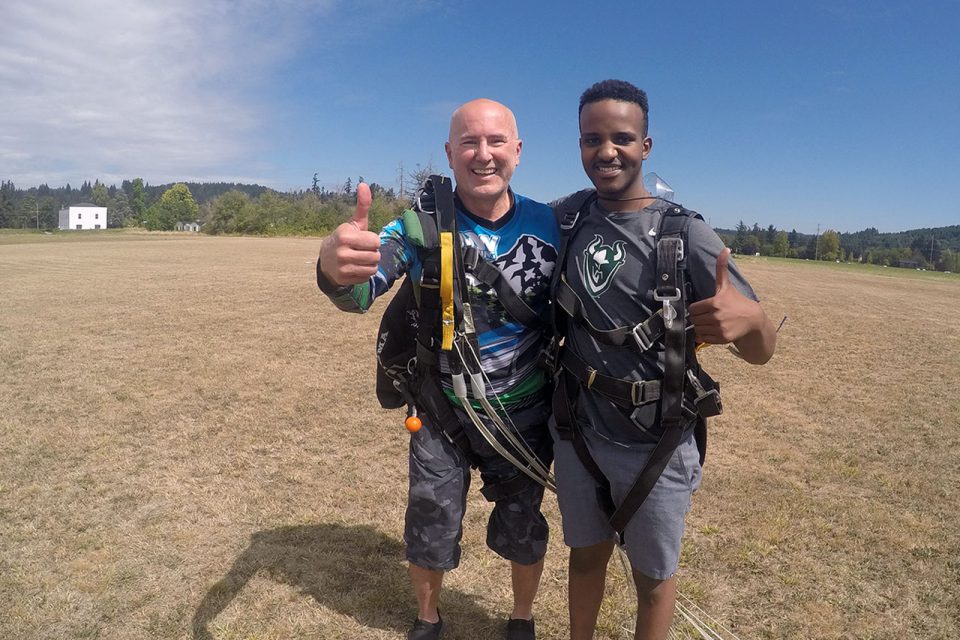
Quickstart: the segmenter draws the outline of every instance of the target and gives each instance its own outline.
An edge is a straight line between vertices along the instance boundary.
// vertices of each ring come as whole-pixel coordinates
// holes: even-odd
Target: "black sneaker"
[[[407,636],[407,640],[440,640],[443,625],[443,621],[438,612],[438,622],[432,623],[416,618]]]
[[[527,620],[521,619],[511,619],[507,622],[505,640],[536,640],[534,619]]]

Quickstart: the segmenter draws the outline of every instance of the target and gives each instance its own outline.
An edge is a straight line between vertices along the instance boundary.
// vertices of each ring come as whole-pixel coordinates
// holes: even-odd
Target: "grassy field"
[[[314,287],[316,239],[215,238],[180,234],[0,235],[0,638],[401,639],[415,611],[406,578],[401,540],[408,438],[400,412],[380,411],[373,396],[373,336],[379,316],[338,313]],[[680,576],[682,591],[741,638],[950,638],[960,634],[960,278],[951,275],[749,258],[740,262],[775,321],[788,314],[773,362],[754,368],[716,347],[705,352],[706,367],[723,383],[726,413],[711,422],[710,457],[689,520]],[[508,570],[484,546],[483,527],[489,508],[476,491],[470,498],[462,566],[447,578],[443,607],[450,640],[496,638],[510,602]],[[554,533],[537,607],[542,639],[565,637],[565,557],[555,500],[545,505]],[[598,638],[621,639],[631,599],[616,567],[612,567]]]

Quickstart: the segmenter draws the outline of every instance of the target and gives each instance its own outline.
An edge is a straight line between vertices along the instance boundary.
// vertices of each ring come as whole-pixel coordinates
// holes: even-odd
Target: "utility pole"
[[[819,261],[819,244],[820,226],[818,222],[816,237],[815,250],[815,261]]]
[[[931,268],[933,264],[933,257],[934,241],[934,237],[935,236],[931,235],[930,257]]]
[[[35,203],[36,207],[36,219],[37,231],[39,231],[39,204],[38,199]]]

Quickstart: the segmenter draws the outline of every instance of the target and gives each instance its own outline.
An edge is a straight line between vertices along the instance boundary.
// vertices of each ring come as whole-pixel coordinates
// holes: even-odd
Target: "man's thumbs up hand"
[[[707,298],[689,305],[690,322],[694,325],[696,341],[714,344],[723,344],[734,342],[756,328],[757,320],[764,317],[758,304],[742,295],[731,283],[728,268],[731,250],[725,247],[718,256],[716,263],[716,289],[713,297]]]
[[[728,267],[731,250],[728,248],[724,248],[719,255],[716,262],[716,282],[715,295],[719,294],[722,290],[730,286]]]
[[[368,214],[372,199],[370,188],[367,184],[362,182],[357,185],[356,193],[357,195],[357,202],[354,214],[350,221],[359,231],[368,231]]]
[[[357,205],[353,215],[349,221],[338,226],[335,231],[322,241],[319,258],[321,271],[330,281],[338,285],[360,284],[366,281],[377,272],[380,256],[379,250],[380,242],[378,234],[368,230],[368,214],[372,199],[369,185],[360,182],[357,186]]]

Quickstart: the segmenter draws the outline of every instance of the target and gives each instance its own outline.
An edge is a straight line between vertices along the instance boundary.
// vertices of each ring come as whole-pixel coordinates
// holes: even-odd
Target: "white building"
[[[175,230],[179,231],[198,232],[200,231],[201,225],[199,221],[187,222],[181,222],[176,222]]]
[[[59,222],[58,226],[60,230],[71,229],[86,230],[103,229],[107,228],[107,208],[87,203],[81,203],[59,209]]]

